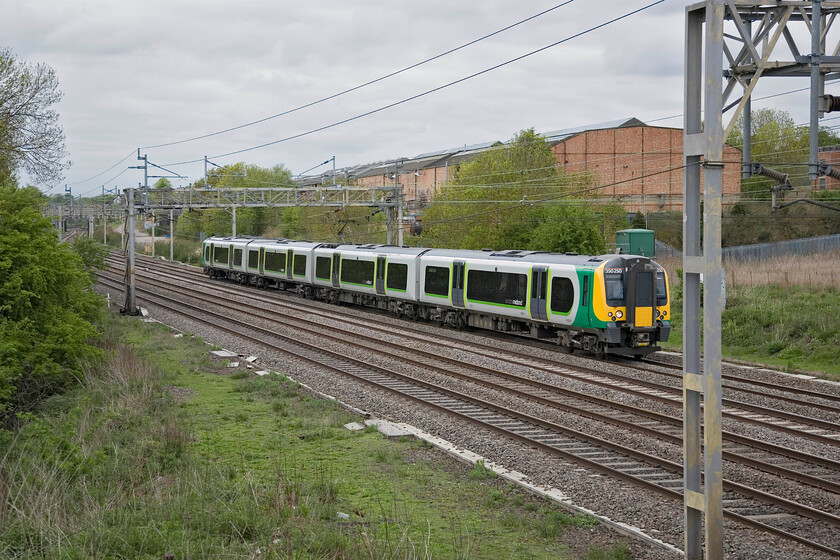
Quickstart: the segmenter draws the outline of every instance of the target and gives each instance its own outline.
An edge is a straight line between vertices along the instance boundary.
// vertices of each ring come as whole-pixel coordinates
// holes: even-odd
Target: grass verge
[[[840,340],[840,325],[836,319],[840,313],[840,292],[837,288],[813,289],[801,286],[773,286],[735,287],[727,290],[727,305],[722,316],[722,350],[725,357],[766,364],[791,372],[823,372],[828,379],[840,380],[840,363],[836,358],[837,345]],[[682,351],[682,300],[675,299],[672,308],[672,337],[663,345],[666,349]]]
[[[471,470],[415,440],[390,442],[371,430],[350,433],[342,425],[356,419],[331,402],[313,399],[283,375],[259,376],[209,360],[207,345],[188,336],[177,338],[161,326],[113,316],[105,327],[104,346],[111,359],[103,370],[89,368],[85,381],[72,391],[48,400],[37,414],[22,415],[18,429],[0,433],[0,558],[122,558],[159,560],[168,551],[177,558],[312,558],[337,559],[492,558],[573,558],[622,560],[631,557],[629,545],[588,517],[570,515],[488,474],[482,464]]]

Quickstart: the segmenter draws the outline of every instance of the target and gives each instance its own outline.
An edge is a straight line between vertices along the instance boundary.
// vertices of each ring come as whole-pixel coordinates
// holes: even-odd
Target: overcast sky
[[[64,97],[58,108],[73,165],[65,175],[74,195],[101,193],[101,186],[125,188],[142,182],[142,171],[125,169],[136,164],[136,148],[188,139],[265,118],[350,88],[453,48],[560,4],[562,0],[487,0],[476,2],[444,0],[268,1],[134,1],[0,0],[0,47],[9,47],[19,59],[46,63],[57,71]],[[324,103],[236,131],[172,146],[142,149],[151,161],[189,177],[173,184],[186,185],[203,175],[203,163],[168,165],[207,156],[222,166],[240,161],[268,167],[281,163],[297,174],[335,155],[338,167],[401,157],[467,144],[510,139],[518,130],[534,127],[539,133],[635,116],[646,122],[683,113],[684,0],[669,0],[650,9],[517,62],[421,98],[321,132],[232,156],[212,157],[307,132],[410,97],[561,40],[643,6],[653,0],[576,0],[529,22],[420,67]],[[807,120],[807,92],[754,104],[788,109],[799,124]],[[806,79],[792,82],[766,79],[756,96],[809,85]],[[682,116],[650,124],[681,127]],[[130,155],[111,171],[88,180]]]

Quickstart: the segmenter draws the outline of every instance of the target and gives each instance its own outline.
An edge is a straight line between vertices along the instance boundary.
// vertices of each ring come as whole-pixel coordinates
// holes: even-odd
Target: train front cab
[[[605,334],[608,353],[642,356],[661,349],[657,344],[661,341],[667,341],[670,333],[670,303],[667,274],[661,266],[646,257],[626,256],[610,260],[596,269],[593,296],[593,311],[595,320],[601,324]]]

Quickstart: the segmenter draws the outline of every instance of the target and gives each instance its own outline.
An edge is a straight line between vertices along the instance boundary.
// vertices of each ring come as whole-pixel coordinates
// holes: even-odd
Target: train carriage
[[[529,251],[481,251],[413,248],[382,245],[343,245],[281,240],[213,237],[205,241],[203,255],[204,270],[213,277],[225,277],[260,286],[271,286],[336,303],[343,302],[385,309],[400,316],[435,321],[458,328],[468,326],[555,341],[568,352],[580,349],[600,355],[613,354],[643,356],[659,349],[657,343],[668,339],[670,332],[670,304],[666,273],[662,267],[647,257],[620,255],[587,256]]]

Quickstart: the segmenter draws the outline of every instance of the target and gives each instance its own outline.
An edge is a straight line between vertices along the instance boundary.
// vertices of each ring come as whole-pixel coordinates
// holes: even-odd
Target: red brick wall
[[[680,129],[649,127],[633,127],[584,132],[554,146],[553,151],[558,162],[571,172],[592,171],[594,185],[603,187],[592,192],[597,195],[613,197],[621,201],[631,210],[638,210],[644,206],[648,211],[665,210],[678,210],[682,209],[683,180],[684,176],[682,146],[684,132]],[[736,202],[740,189],[740,159],[740,151],[727,145],[724,152],[725,163],[723,181],[724,204]]]
[[[594,196],[615,198],[631,211],[643,209],[649,211],[682,210],[683,182],[684,177],[682,148],[683,140],[683,129],[652,127],[630,127],[583,132],[555,145],[552,149],[558,163],[570,172],[590,171],[593,175],[593,187],[602,187],[591,192]],[[413,172],[409,161],[407,170],[400,169],[399,182],[404,190],[406,201],[429,200],[433,194],[445,184],[453,169],[443,166]],[[741,155],[739,150],[727,145],[724,150],[724,165],[723,182],[724,205],[737,203],[740,192]],[[357,179],[357,184],[365,186],[392,186],[394,182],[389,173]],[[840,166],[840,152],[833,152],[836,156]]]

